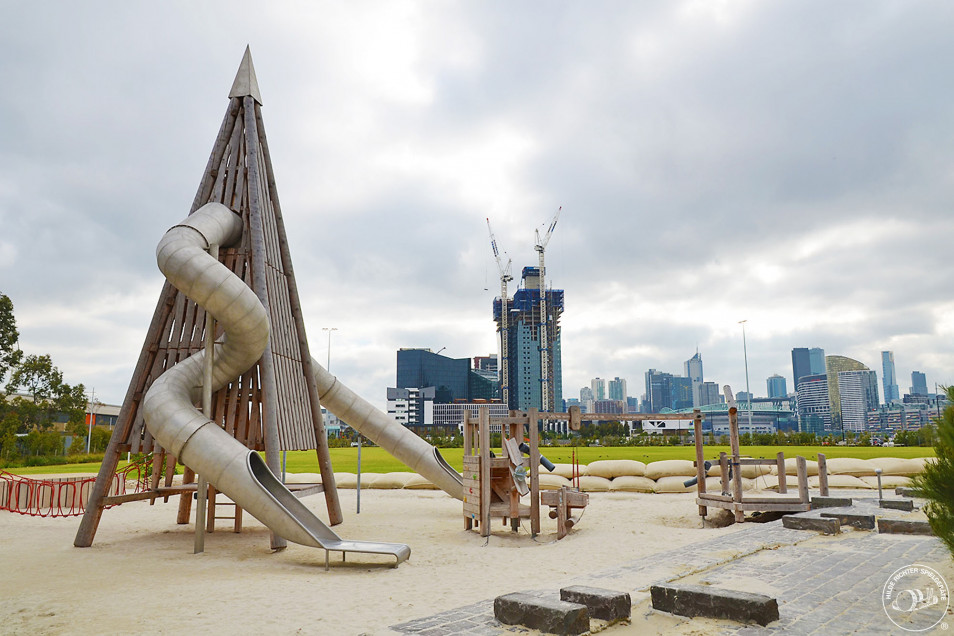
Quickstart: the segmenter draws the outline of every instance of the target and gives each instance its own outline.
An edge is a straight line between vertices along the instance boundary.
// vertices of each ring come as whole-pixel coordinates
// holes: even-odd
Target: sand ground
[[[465,529],[460,502],[439,491],[362,490],[360,514],[356,514],[356,490],[339,491],[346,522],[334,528],[344,538],[407,543],[412,549],[411,559],[395,569],[388,558],[351,554],[344,564],[333,554],[331,571],[324,570],[324,552],[292,544],[284,551],[271,553],[267,529],[247,515],[243,534],[221,531],[207,536],[205,553],[193,555],[193,525],[175,525],[176,503],[133,502],[105,511],[93,547],[81,549],[72,545],[79,518],[33,518],[5,512],[0,514],[0,613],[4,618],[0,632],[9,634],[250,633],[289,634],[386,634],[393,625],[515,591],[572,583],[574,577],[744,528],[740,525],[702,529],[691,494],[594,493],[578,527],[566,539],[555,541],[556,523],[544,515],[541,535],[531,538],[528,523],[516,535],[498,524],[489,540]],[[321,518],[328,519],[323,496],[317,495],[304,500]]]

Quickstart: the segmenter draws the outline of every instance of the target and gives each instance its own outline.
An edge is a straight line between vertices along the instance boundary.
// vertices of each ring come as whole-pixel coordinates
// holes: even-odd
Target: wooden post
[[[268,188],[278,232],[281,261],[287,281],[290,306],[296,329],[303,372],[305,376],[309,403],[316,440],[316,449],[329,518],[330,525],[337,525],[343,521],[327,439],[322,417],[317,385],[307,338],[301,304],[286,234],[265,132],[259,104],[253,101],[256,122],[262,147]]]
[[[254,185],[263,183],[260,178],[258,160],[259,152],[257,128],[254,112],[254,97],[244,96],[244,112],[245,134],[248,155],[250,159],[247,166],[249,187],[250,239],[251,263],[253,290],[265,309],[267,315],[271,316],[267,285],[265,257],[266,249],[265,244],[261,193]],[[266,464],[274,475],[280,475],[280,447],[277,428],[278,414],[278,392],[275,374],[275,364],[272,349],[272,341],[271,336],[260,361],[261,384],[263,395],[263,426]],[[279,550],[287,547],[287,540],[272,532],[270,543],[272,550]]]
[[[796,458],[799,498],[802,503],[807,503],[810,501],[809,496],[808,484],[807,465],[806,459],[802,456],[797,456]]]
[[[779,494],[787,494],[787,481],[785,463],[784,452],[777,452],[777,471],[779,479],[778,486],[778,490]]]
[[[529,457],[530,467],[530,512],[531,534],[535,538],[540,532],[540,509],[539,476],[540,457],[538,423],[538,409],[531,408],[528,412],[528,428],[530,453]]]
[[[829,496],[829,489],[827,469],[827,463],[826,456],[821,453],[817,454],[818,471],[820,495],[824,497]]]
[[[490,422],[489,409],[480,409],[479,414],[478,430],[480,451],[480,509],[479,520],[481,535],[485,537],[490,536],[490,510],[491,488],[490,445]]]
[[[727,455],[724,451],[722,451],[719,458],[722,494],[726,494],[730,493],[729,474],[729,463]]]
[[[702,429],[702,419],[701,410],[697,408],[693,411],[695,417],[693,422],[695,443],[696,459],[697,492],[700,497],[706,493],[706,476]],[[707,507],[699,504],[698,508],[700,516],[705,517],[707,513]]]
[[[744,512],[740,506],[742,499],[742,490],[738,422],[738,413],[737,409],[734,405],[729,408],[730,448],[732,455],[731,463],[732,469],[732,497],[735,504],[734,511],[735,521],[740,522],[744,521]]]
[[[179,505],[176,523],[182,525],[188,524],[191,514],[192,492],[186,492],[180,495]],[[191,468],[185,467],[182,481],[183,485],[193,483],[195,479],[195,473]]]

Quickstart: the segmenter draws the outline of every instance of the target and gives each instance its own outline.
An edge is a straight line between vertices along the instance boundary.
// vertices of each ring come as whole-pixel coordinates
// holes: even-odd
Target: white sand
[[[411,560],[393,569],[388,559],[350,553],[345,564],[333,553],[331,571],[324,571],[324,552],[292,544],[282,552],[270,553],[267,529],[247,515],[242,535],[223,530],[207,536],[205,554],[192,555],[193,527],[175,525],[177,503],[133,502],[105,511],[93,547],[79,550],[72,545],[79,518],[43,519],[0,512],[0,632],[7,634],[251,633],[288,634],[386,634],[390,625],[425,617],[513,591],[560,587],[580,577],[646,556],[742,529],[743,525],[702,529],[692,495],[645,495],[629,493],[593,493],[579,525],[565,540],[555,541],[555,522],[543,514],[542,534],[534,539],[529,536],[529,523],[516,535],[497,523],[489,540],[465,529],[460,502],[438,491],[362,490],[362,513],[355,515],[356,491],[340,490],[345,522],[334,528],[343,538],[407,543],[412,548]],[[305,503],[327,520],[323,495],[305,498]],[[663,621],[653,629],[676,627]]]

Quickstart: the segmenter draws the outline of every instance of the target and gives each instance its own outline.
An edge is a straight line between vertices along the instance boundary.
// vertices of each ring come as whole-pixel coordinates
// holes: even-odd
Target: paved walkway
[[[765,628],[720,620],[721,634],[849,634],[903,634],[883,613],[880,595],[887,580],[897,569],[910,564],[943,562],[951,557],[936,537],[881,534],[844,527],[842,536],[826,537],[813,532],[785,529],[780,520],[761,524],[748,523],[744,530],[577,578],[567,584],[601,587],[631,593],[635,611],[639,611],[651,585],[672,582],[692,582],[765,593],[778,599],[781,619]],[[389,628],[397,633],[425,636],[448,636],[462,634],[481,636],[530,632],[522,627],[502,625],[493,618],[493,598]],[[905,519],[906,513],[878,508],[876,500],[856,500],[850,512]],[[522,590],[543,597],[558,598],[558,589]],[[823,512],[849,511],[840,507]],[[823,511],[813,511],[805,515],[817,516]],[[634,615],[634,625],[642,618]]]

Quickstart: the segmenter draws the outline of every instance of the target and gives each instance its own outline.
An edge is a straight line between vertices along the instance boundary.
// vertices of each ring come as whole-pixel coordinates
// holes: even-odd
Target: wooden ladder
[[[215,520],[233,520],[233,532],[240,533],[242,528],[242,508],[232,501],[217,502],[217,495],[220,494],[213,486],[209,485],[207,504],[207,532],[212,533],[215,531]],[[230,506],[233,508],[233,515],[217,515],[217,507]]]

